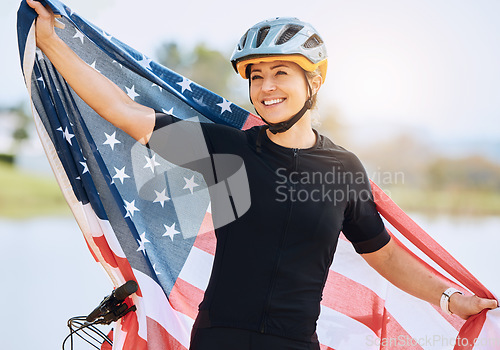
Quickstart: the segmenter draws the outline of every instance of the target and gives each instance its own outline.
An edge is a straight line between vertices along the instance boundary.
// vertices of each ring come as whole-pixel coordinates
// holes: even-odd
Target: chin
[[[268,122],[274,124],[275,124],[286,121],[291,118],[288,116],[283,116],[273,115],[262,113],[259,112],[259,115]]]

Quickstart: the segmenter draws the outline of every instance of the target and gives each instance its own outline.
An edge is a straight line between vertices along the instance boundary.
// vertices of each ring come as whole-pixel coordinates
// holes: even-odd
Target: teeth
[[[285,100],[281,98],[282,99],[272,99],[274,100],[263,101],[264,105],[268,106],[271,105],[279,103]]]

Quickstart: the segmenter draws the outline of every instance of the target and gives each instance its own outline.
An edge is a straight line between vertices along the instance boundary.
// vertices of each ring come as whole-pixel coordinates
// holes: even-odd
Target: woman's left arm
[[[380,249],[371,253],[366,253],[361,255],[374,269],[395,286],[412,295],[435,305],[439,306],[442,293],[450,287],[446,282],[435,275],[416,259],[392,240]],[[486,299],[475,296],[468,296],[455,293],[449,298],[449,310],[460,317],[465,319],[480,312],[484,309],[492,309],[498,307],[497,301],[493,299]]]

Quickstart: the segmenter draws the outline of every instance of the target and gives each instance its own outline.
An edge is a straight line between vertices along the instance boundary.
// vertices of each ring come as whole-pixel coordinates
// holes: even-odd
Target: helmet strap
[[[309,97],[305,102],[301,110],[296,114],[289,119],[283,122],[277,123],[271,123],[267,121],[256,111],[256,112],[261,118],[269,127],[269,130],[274,134],[280,133],[284,132],[288,130],[300,120],[302,116],[306,113],[307,110],[311,109],[313,104],[312,99],[312,89],[309,83],[306,78],[309,93]],[[250,100],[253,104],[251,97]]]

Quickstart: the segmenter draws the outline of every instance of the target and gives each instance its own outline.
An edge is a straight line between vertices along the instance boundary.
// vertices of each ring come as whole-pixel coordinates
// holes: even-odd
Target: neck
[[[316,135],[313,131],[311,125],[311,120],[310,111],[307,111],[301,119],[289,129],[285,132],[274,134],[267,130],[267,135],[271,141],[281,146],[289,148],[297,148],[301,149],[313,147],[316,142]]]

